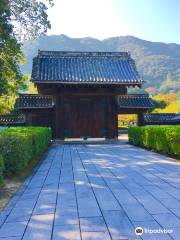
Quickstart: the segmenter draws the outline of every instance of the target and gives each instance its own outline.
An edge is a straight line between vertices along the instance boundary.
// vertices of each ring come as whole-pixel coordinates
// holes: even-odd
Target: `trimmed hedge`
[[[2,155],[0,155],[0,187],[3,183],[3,179],[4,165],[4,161]]]
[[[180,157],[180,126],[146,126],[144,127],[133,127],[128,130],[129,140],[130,143],[134,145],[151,149],[154,151],[170,155]]]
[[[25,169],[31,161],[35,159],[38,160],[47,147],[50,143],[51,139],[51,131],[49,128],[39,127],[12,127],[0,132],[0,153],[2,156],[3,161],[4,159],[4,168],[5,166],[4,173],[7,177],[8,176],[16,175]]]

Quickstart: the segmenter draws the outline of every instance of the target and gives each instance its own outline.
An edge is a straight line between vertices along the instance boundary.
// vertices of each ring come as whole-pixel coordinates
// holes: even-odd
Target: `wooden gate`
[[[75,138],[84,137],[82,138],[91,137],[105,137],[107,133],[107,108],[106,99],[102,98],[89,98],[85,97],[77,98],[73,97],[75,98],[66,98],[64,99],[63,108],[63,133],[64,137],[71,137]]]

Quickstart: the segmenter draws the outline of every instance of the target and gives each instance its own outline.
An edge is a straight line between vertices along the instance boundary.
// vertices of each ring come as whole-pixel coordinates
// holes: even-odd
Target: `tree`
[[[166,105],[170,105],[169,104],[176,101],[177,99],[177,95],[174,93],[167,93],[165,94],[159,94],[153,97],[154,100],[164,101],[166,104]]]
[[[168,93],[170,94],[160,94],[153,97],[153,99],[156,103],[156,107],[153,111],[153,112],[162,113],[179,113],[180,111],[180,100],[179,102],[177,94],[173,93]]]
[[[48,20],[48,16],[46,12],[49,6],[53,6],[53,0],[46,0],[42,1],[34,0],[13,0],[9,1],[9,6],[11,14],[11,20],[13,21],[14,29],[16,35],[19,40],[24,41],[22,40],[27,40],[35,38],[38,36],[44,35],[51,26],[49,21]]]
[[[154,102],[155,108],[157,108],[164,109],[167,105],[165,101],[163,100],[153,99],[153,104]]]
[[[24,58],[21,49],[21,45],[22,41],[40,36],[45,34],[48,28],[50,28],[50,23],[47,18],[47,12],[48,6],[53,6],[52,0],[41,1],[35,0],[0,0],[0,97],[4,94],[9,94],[7,95],[16,94],[20,88],[25,88],[25,78],[22,74],[19,66],[24,60]]]
[[[137,115],[135,114],[121,114],[119,115],[118,116],[118,128],[126,128],[130,126],[138,124],[137,123]]]
[[[147,87],[149,88],[145,88],[145,91],[149,94],[153,94],[155,92],[155,88],[153,87]]]
[[[13,34],[13,27],[10,22],[10,11],[8,5],[8,1],[6,0],[0,0],[2,4],[1,3],[0,12],[0,94],[4,93],[6,94],[7,93],[15,87],[14,85],[19,85],[20,82],[22,78],[22,76],[19,70],[19,66],[18,65],[22,56],[20,48],[20,44],[18,44],[16,39],[14,35]]]
[[[28,87],[28,93],[33,94],[37,94],[38,93],[37,88],[34,84],[33,82],[29,82]]]
[[[0,97],[0,114],[5,114],[9,113],[12,109],[14,105],[16,98],[15,96],[2,96],[4,97]]]

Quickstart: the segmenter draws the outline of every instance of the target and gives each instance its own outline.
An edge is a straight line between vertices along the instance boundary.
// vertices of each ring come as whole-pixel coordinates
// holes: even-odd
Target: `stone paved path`
[[[180,239],[180,164],[174,160],[148,151],[125,144],[115,144],[77,145],[73,144],[52,146],[42,163],[36,170],[33,176],[26,180],[22,188],[10,202],[4,211],[0,214],[0,240],[51,240],[49,239],[58,240],[103,240],[136,239],[153,240]],[[165,229],[169,230],[169,234],[161,233],[145,233],[140,236],[136,236],[134,230],[136,226],[141,226],[142,228],[160,230]]]

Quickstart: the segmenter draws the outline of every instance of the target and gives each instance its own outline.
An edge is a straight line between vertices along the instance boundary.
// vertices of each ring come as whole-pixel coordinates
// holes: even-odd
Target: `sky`
[[[131,35],[140,38],[151,41],[159,42],[176,43],[180,44],[180,0],[54,0],[54,7],[48,10],[48,14],[52,27],[48,32],[49,35],[53,34],[57,35],[62,34],[75,38],[86,37],[92,37],[100,40],[111,37]]]

